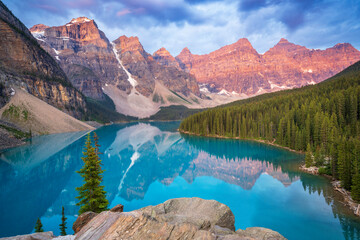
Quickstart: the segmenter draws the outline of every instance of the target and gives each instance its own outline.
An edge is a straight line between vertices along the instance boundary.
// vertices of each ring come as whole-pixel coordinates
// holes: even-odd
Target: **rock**
[[[121,215],[121,213],[106,211],[99,213],[96,217],[95,217],[89,222],[82,227],[80,231],[76,233],[76,238],[74,239],[101,239],[101,238],[105,232],[109,231],[117,220],[118,220]]]
[[[54,238],[53,232],[49,231],[49,232],[34,233],[32,234],[24,235],[20,235],[12,237],[0,238],[3,240],[50,240]]]
[[[285,239],[279,234],[273,231],[263,228],[250,228],[244,231],[234,232],[234,226],[235,218],[229,207],[214,200],[206,200],[198,198],[181,198],[177,199],[172,199],[155,206],[150,206],[131,212],[118,212],[108,211],[100,213],[81,229],[76,235],[76,239],[82,240],[89,239],[163,239],[209,239],[240,240],[269,239]],[[259,233],[255,233],[258,229]]]
[[[121,204],[119,204],[117,205],[111,209],[109,210],[112,212],[119,212],[119,213],[123,212],[123,209],[125,207]]]
[[[285,238],[280,234],[279,233],[269,229],[260,227],[251,227],[244,230],[239,230],[235,232],[240,236],[251,237],[257,240],[286,240],[286,238]]]
[[[99,214],[92,212],[86,212],[78,216],[78,217],[74,223],[72,228],[75,233],[79,232],[83,227],[95,217]]]
[[[235,218],[229,207],[225,205],[214,200],[206,200],[199,198],[193,197],[195,198],[184,198],[172,199],[154,207],[147,207],[140,210],[150,215],[154,213],[161,218],[166,221],[187,222],[191,223],[195,225],[201,229],[208,229],[217,225],[224,228],[227,228],[234,231],[235,229]]]

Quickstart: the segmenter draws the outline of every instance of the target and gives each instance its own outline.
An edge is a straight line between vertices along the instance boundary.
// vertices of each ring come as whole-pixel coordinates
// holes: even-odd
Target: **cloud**
[[[360,7],[357,1],[351,0],[336,1],[330,0],[170,0],[59,0],[55,1],[41,0],[4,0],[5,4],[29,27],[35,24],[41,23],[51,26],[62,25],[68,22],[74,17],[85,16],[95,19],[100,29],[104,31],[111,41],[124,34],[130,36],[138,36],[145,49],[151,53],[161,47],[166,47],[173,55],[177,55],[183,47],[188,47],[193,53],[200,54],[208,53],[228,44],[234,43],[240,38],[244,37],[248,38],[256,50],[262,54],[277,43],[282,36],[292,42],[312,48],[328,48],[339,42],[349,42],[359,49],[360,45],[358,38],[360,34]]]

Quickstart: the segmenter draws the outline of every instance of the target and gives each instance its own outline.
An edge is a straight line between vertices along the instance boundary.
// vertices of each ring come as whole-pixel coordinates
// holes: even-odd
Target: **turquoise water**
[[[334,192],[327,179],[299,172],[298,167],[304,156],[278,148],[255,142],[224,139],[218,139],[181,135],[176,130],[180,122],[155,123],[114,124],[96,130],[100,140],[104,172],[104,184],[111,207],[120,203],[124,205],[124,210],[129,211],[149,205],[156,205],[171,198],[184,197],[198,197],[217,200],[229,206],[235,215],[236,227],[243,229],[254,226],[270,228],[279,232],[289,239],[359,239],[360,221],[355,217],[337,200],[339,196]],[[31,233],[39,216],[46,231],[52,231],[58,236],[62,205],[68,218],[68,233],[72,233],[71,224],[76,220],[78,208],[75,204],[77,193],[74,188],[82,184],[82,180],[75,171],[82,167],[81,155],[86,133],[82,132],[35,137],[28,145],[0,152],[0,237]]]

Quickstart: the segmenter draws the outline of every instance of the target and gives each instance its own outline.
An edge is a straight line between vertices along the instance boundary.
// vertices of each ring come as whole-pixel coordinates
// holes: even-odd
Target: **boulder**
[[[86,212],[80,215],[74,223],[72,228],[75,233],[79,232],[83,227],[95,217],[99,214],[92,212],[88,211],[90,212]]]
[[[125,207],[121,204],[119,204],[117,205],[111,209],[109,210],[112,212],[119,212],[119,213],[123,212],[123,209]]]
[[[254,238],[252,239],[261,240],[286,240],[286,238],[284,237],[279,233],[269,229],[260,227],[251,227],[244,230],[237,230],[236,233],[241,236],[248,236]]]

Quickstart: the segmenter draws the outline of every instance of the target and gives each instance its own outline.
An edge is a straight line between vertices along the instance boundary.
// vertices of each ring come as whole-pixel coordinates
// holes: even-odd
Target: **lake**
[[[96,130],[100,140],[104,173],[103,182],[111,208],[118,204],[124,204],[124,211],[131,211],[145,206],[158,204],[172,198],[185,197],[198,197],[206,199],[214,199],[229,206],[235,215],[236,229],[257,226],[269,228],[279,232],[289,239],[360,239],[360,219],[352,214],[339,200],[341,196],[333,190],[327,179],[300,172],[297,167],[304,161],[304,156],[283,149],[252,141],[208,138],[184,135],[176,132],[180,122],[153,122],[109,125]],[[87,132],[78,132],[34,137],[27,145],[0,152],[0,237],[31,233],[39,216],[46,231],[53,231],[55,235],[59,234],[59,225],[61,221],[61,207],[64,206],[67,217],[67,233],[73,233],[71,227],[77,216],[78,209],[76,205],[77,187],[82,185],[82,179],[76,171],[82,167],[82,152]]]

